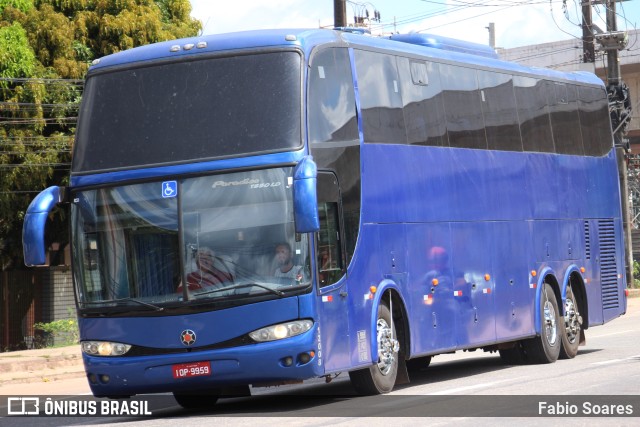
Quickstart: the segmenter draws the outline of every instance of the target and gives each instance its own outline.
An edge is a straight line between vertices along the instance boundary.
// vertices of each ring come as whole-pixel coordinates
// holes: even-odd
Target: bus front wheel
[[[391,392],[395,384],[398,371],[398,359],[399,343],[397,339],[395,324],[392,321],[392,317],[389,309],[385,302],[379,305],[376,326],[377,343],[378,353],[377,363],[367,368],[349,372],[350,379],[354,387],[359,394],[366,395],[374,395]]]

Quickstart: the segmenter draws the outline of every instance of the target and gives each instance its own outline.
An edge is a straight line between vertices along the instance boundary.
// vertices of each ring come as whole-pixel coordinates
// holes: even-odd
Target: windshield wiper
[[[129,301],[134,302],[147,307],[151,308],[156,311],[163,311],[164,308],[136,299],[129,297],[125,298],[122,298],[111,300],[95,301],[91,302],[87,302],[83,303],[93,305],[115,303]]]
[[[208,291],[195,294],[193,295],[198,296],[205,295],[218,292],[224,291],[244,288],[249,287],[258,287],[268,291],[276,295],[281,297],[285,295],[285,293],[281,291],[262,285],[255,283],[242,283],[244,284],[239,284],[231,286],[216,289]]]

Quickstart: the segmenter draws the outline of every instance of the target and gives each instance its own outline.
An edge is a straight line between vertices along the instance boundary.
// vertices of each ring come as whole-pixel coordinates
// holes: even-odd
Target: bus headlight
[[[121,356],[128,352],[131,347],[131,345],[113,342],[99,341],[83,341],[81,346],[84,353],[94,356]]]
[[[248,334],[252,339],[258,342],[264,342],[278,340],[295,336],[303,333],[311,329],[314,322],[308,319],[298,320],[280,324],[273,325],[268,327],[262,328]]]

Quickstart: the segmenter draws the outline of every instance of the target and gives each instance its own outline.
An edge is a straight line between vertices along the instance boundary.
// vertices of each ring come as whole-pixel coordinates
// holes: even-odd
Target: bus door
[[[318,286],[318,298],[320,326],[321,349],[320,360],[326,372],[331,372],[346,368],[350,365],[349,350],[349,339],[348,308],[345,251],[342,224],[342,216],[340,191],[336,175],[330,172],[322,172],[318,171],[318,205],[320,225],[320,229],[317,233],[315,250],[316,258],[316,274]]]

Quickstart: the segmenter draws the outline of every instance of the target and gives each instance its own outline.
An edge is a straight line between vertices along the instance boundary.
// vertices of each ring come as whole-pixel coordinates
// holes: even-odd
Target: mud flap
[[[398,357],[399,358],[398,365],[397,375],[395,385],[409,384],[410,382],[408,371],[406,364],[406,361],[403,354],[399,352]]]

